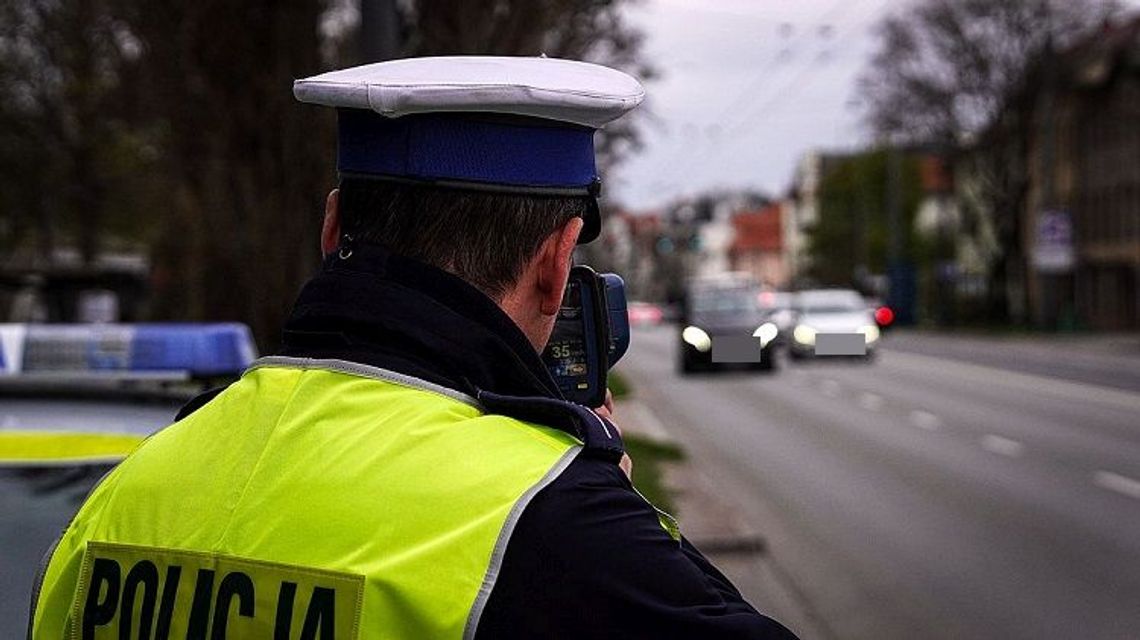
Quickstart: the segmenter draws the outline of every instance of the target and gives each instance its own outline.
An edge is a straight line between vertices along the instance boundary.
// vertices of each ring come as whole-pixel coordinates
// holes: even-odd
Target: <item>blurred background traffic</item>
[[[642,487],[680,512],[681,523],[756,604],[809,638],[1135,638],[1140,627],[1140,152],[1140,0],[475,0],[251,0],[243,2],[108,0],[0,0],[0,576],[0,637],[17,637],[39,557],[96,479],[195,393],[236,376],[257,352],[272,353],[295,293],[318,266],[317,240],[325,196],[335,182],[333,113],[293,101],[291,80],[329,69],[404,56],[463,54],[540,55],[588,60],[624,69],[647,84],[646,108],[598,134],[604,185],[603,236],[581,250],[581,261],[626,278],[633,343],[612,381]],[[752,339],[756,358],[719,358],[715,345],[726,337]],[[821,352],[833,336],[855,336],[835,358]]]

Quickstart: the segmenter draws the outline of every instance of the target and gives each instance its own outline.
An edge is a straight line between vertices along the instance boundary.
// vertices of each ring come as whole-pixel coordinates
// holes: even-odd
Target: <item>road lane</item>
[[[1114,389],[1115,395],[1073,393],[1086,387],[1033,386],[1034,379],[886,350],[875,364],[820,362],[788,367],[774,377],[740,373],[679,378],[673,370],[676,336],[664,328],[636,333],[632,352],[622,364],[641,396],[727,494],[738,498],[745,513],[770,540],[774,561],[834,636],[842,638],[930,638],[1131,637],[1140,624],[1140,545],[1140,501],[1104,485],[1131,486],[1105,473],[1127,479],[1140,477],[1140,433],[1132,406],[1140,397]]]
[[[944,359],[959,360],[1054,378],[1061,378],[1140,393],[1140,368],[1136,364],[1140,351],[1140,342],[1134,334],[1082,335],[1055,334],[1047,337],[1040,335],[958,335],[910,330],[900,330],[889,335],[892,351],[929,355]]]
[[[853,393],[877,389],[889,399],[890,410],[920,410],[937,417],[945,425],[978,440],[993,435],[1029,445],[1036,454],[1048,456],[1057,467],[1083,473],[1092,465],[1107,464],[1121,468],[1121,473],[1140,474],[1140,394],[1027,376],[986,367],[968,366],[921,356],[885,352],[877,365],[867,368],[813,362],[799,369],[802,375],[845,387]]]

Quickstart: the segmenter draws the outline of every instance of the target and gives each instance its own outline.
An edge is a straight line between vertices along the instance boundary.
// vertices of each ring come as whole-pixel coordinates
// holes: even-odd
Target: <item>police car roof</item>
[[[256,351],[248,326],[237,323],[192,324],[188,323],[138,324],[0,324],[0,383],[28,381],[71,383],[87,379],[106,380],[175,380],[239,375],[255,359]]]

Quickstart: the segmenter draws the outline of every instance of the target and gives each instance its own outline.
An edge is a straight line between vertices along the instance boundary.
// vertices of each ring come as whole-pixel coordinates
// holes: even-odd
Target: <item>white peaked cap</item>
[[[636,79],[622,72],[596,64],[543,57],[505,57],[456,56],[400,59],[354,67],[296,80],[292,91],[299,101],[334,107],[370,110],[391,118],[412,114],[447,112],[490,112],[533,117],[599,128],[636,107],[644,99],[644,88]]]

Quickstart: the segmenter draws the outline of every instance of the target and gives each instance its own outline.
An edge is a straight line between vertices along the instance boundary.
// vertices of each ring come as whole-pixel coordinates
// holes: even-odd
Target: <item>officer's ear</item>
[[[340,230],[341,229],[339,211],[339,189],[333,189],[327,196],[321,235],[321,247],[322,255],[330,255],[338,249],[341,235]]]
[[[577,217],[572,219],[553,233],[544,243],[540,251],[540,261],[537,283],[540,295],[540,310],[543,315],[554,316],[559,311],[572,264],[573,255],[584,221]]]

